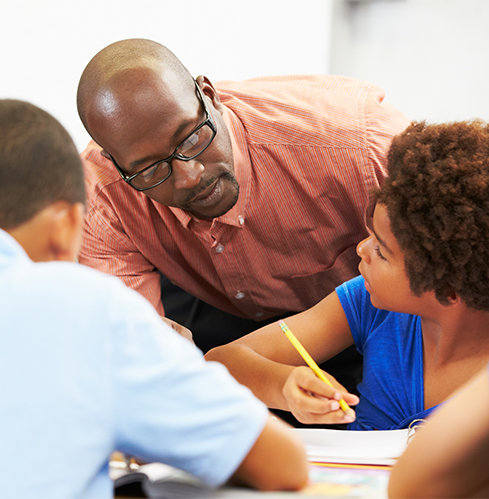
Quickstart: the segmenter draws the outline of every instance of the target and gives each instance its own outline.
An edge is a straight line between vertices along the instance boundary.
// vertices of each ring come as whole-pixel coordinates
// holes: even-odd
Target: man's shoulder
[[[350,77],[337,75],[306,74],[304,75],[291,75],[269,76],[257,77],[239,81],[227,80],[218,81],[215,85],[218,91],[224,93],[228,92],[241,94],[260,95],[269,94],[279,98],[282,91],[285,95],[289,95],[294,92],[301,96],[305,92],[319,92],[323,94],[329,92],[333,94],[348,96],[355,98],[364,98],[373,88],[382,90],[369,82]]]
[[[103,217],[107,217],[109,213],[127,210],[128,206],[138,206],[138,209],[142,209],[148,198],[135,190],[128,187],[120,176],[112,163],[100,154],[101,148],[92,140],[80,155],[83,164],[85,181],[86,195],[86,220],[91,219],[94,215],[98,217],[103,213]]]
[[[382,90],[370,83],[347,77],[331,75],[292,75],[263,77],[238,82],[232,81],[217,82],[216,86],[223,106],[230,111],[238,123],[244,128],[248,142],[256,144],[283,144],[299,146],[326,147],[365,147],[367,126],[366,119],[368,109],[381,105],[385,95]]]
[[[109,160],[100,154],[102,148],[92,140],[88,144],[86,148],[80,153],[83,165],[86,184],[89,192],[97,186],[98,188],[102,188],[112,184],[122,182],[121,178],[112,164]]]

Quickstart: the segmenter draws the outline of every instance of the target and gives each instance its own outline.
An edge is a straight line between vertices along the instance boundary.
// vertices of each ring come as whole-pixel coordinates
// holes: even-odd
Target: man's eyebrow
[[[393,255],[393,253],[392,251],[383,240],[379,237],[374,228],[372,222],[372,227],[371,225],[370,229],[374,234],[377,240],[382,247],[385,248],[386,251],[392,255]]]
[[[154,158],[154,156],[148,156],[143,158],[132,161],[129,165],[129,168],[131,171],[136,169],[141,165],[146,163]],[[188,127],[194,120],[184,120],[177,128],[172,136],[172,139],[179,137],[184,129]],[[160,161],[159,159],[155,162]],[[163,159],[165,158],[160,158]]]

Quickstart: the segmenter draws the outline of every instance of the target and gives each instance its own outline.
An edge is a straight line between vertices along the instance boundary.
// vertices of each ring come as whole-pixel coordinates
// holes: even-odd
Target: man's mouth
[[[194,206],[205,207],[210,206],[216,203],[220,198],[222,193],[222,189],[221,178],[218,178],[217,181],[202,193],[201,193],[187,204]]]

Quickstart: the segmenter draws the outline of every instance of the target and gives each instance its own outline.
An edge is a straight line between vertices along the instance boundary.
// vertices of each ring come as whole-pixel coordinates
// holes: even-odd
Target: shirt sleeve
[[[369,163],[379,183],[387,176],[387,156],[393,137],[404,131],[410,122],[403,114],[391,105],[384,101],[385,93],[380,87],[373,85],[365,101],[365,121],[368,156]]]
[[[124,295],[126,303],[116,309],[114,315],[115,322],[112,357],[117,448],[150,461],[160,461],[191,473],[212,486],[220,485],[232,475],[254,444],[264,427],[268,414],[267,408],[255,398],[250,390],[236,382],[222,364],[205,361],[199,350],[164,324],[148,303],[136,293],[128,290]]]
[[[358,351],[363,355],[364,351],[363,347],[368,336],[370,326],[373,322],[377,311],[371,304],[369,293],[366,291],[363,277],[359,276],[344,283],[335,289],[343,309],[347,318],[350,329]]]
[[[97,184],[101,166],[110,171],[107,167],[107,160],[100,155],[98,146],[92,141],[82,154],[87,190],[87,208],[82,245],[79,257],[79,262],[105,273],[116,276],[122,280],[127,286],[137,291],[151,303],[161,316],[165,314],[161,299],[160,275],[154,266],[141,253],[126,234],[121,222],[112,209],[110,203],[98,189]]]

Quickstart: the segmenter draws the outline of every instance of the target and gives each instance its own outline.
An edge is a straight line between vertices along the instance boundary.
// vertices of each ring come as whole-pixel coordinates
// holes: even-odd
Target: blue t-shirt
[[[362,381],[358,386],[360,402],[356,409],[356,421],[347,427],[353,430],[382,430],[406,428],[414,419],[424,419],[434,408],[424,410],[423,342],[422,337],[421,320],[419,316],[380,310],[372,306],[369,294],[365,288],[363,277],[359,276],[339,286],[336,290],[350,327],[357,350],[364,356]]]
[[[78,264],[62,262],[34,263],[11,236],[0,229],[0,460],[1,496],[7,498],[108,498],[113,496],[113,485],[108,475],[108,460],[114,449],[138,456],[147,461],[160,461],[192,473],[211,485],[220,484],[232,474],[252,447],[264,427],[268,413],[266,407],[253,396],[251,391],[236,382],[222,365],[204,360],[201,352],[164,323],[149,302],[115,278]]]

